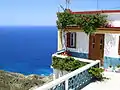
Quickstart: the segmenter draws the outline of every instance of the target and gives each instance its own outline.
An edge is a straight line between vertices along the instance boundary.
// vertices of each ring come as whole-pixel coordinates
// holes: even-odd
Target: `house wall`
[[[119,34],[115,34],[105,33],[104,46],[104,56],[112,57],[110,56],[115,57],[119,57],[118,52],[118,46],[119,38]]]
[[[114,66],[118,64],[120,64],[120,55],[119,57],[118,52],[119,38],[120,34],[114,34],[106,33],[105,35],[105,39],[104,43],[105,41],[104,46],[104,67],[106,68],[111,65]]]
[[[88,58],[89,44],[89,36],[88,36],[83,32],[76,32],[76,48],[69,48],[67,49],[73,52],[69,53],[76,57],[83,58]]]
[[[61,36],[62,32],[61,34],[60,30],[58,30],[58,41],[57,39],[58,43],[58,49],[56,50],[60,51],[58,50],[62,50],[62,45],[61,38],[62,40]]]
[[[104,45],[105,43],[104,48],[104,67],[108,67],[109,65],[113,65],[113,66],[117,64],[120,64],[120,56],[118,54],[118,41],[120,34],[117,34],[105,33],[105,36]],[[76,39],[77,43],[76,48],[68,48],[71,52],[72,50],[71,54],[74,56],[81,58],[88,58],[89,46],[89,36],[88,36],[83,32],[76,32],[77,34],[76,33],[77,41]],[[112,23],[112,26],[116,27],[120,27],[120,13],[105,13],[103,14],[108,15],[108,19],[110,23],[111,25]],[[62,45],[60,35],[59,29],[58,31],[58,50],[61,50],[62,49]]]
[[[106,68],[111,65],[114,66],[118,64],[120,64],[120,55],[118,55],[118,46],[119,38],[120,34],[117,34],[105,33],[104,48],[104,67]],[[76,49],[72,48],[68,49],[74,52],[70,53],[74,56],[76,56],[82,58],[88,58],[89,46],[89,36],[88,36],[83,32],[77,32],[77,45]],[[120,27],[120,13],[105,13],[103,14],[108,15],[108,20],[110,24],[114,27]],[[81,42],[82,40],[82,44]]]
[[[119,38],[120,34],[117,34],[105,33],[104,46],[104,56],[112,57],[110,56],[117,58],[119,57],[118,52],[118,46]],[[89,50],[89,36],[88,36],[83,32],[77,32],[76,39],[77,39],[76,42],[76,48],[68,48],[70,51],[75,52],[84,53],[88,54]]]
[[[87,46],[88,46],[88,43],[85,42],[85,41],[83,41],[83,40],[86,40],[89,41],[88,36],[84,32],[77,32],[77,36],[79,39],[76,40],[79,42],[79,44],[77,45],[77,49],[71,49],[74,50],[75,52],[78,52],[79,51],[80,52],[88,53],[88,47]],[[103,13],[103,15],[107,15],[108,16],[107,18],[108,18],[109,23],[112,24],[112,26],[114,26],[114,27],[120,27],[120,13],[118,12],[117,13]],[[60,35],[61,33],[60,33],[60,30],[58,30],[58,50],[61,50],[62,48],[61,38]],[[87,47],[87,48],[78,48],[82,46],[87,45],[87,46],[84,47]],[[81,42],[80,39],[82,38],[82,39],[84,39],[82,40],[83,43],[80,44],[80,42]],[[80,36],[80,35],[82,35]],[[79,37],[80,37],[80,38]],[[84,38],[83,37],[84,37]]]
[[[105,33],[104,44],[104,67],[106,68],[111,65],[114,66],[118,64],[120,64],[120,55],[118,55],[118,48],[119,38],[120,34],[117,34]],[[83,32],[77,32],[77,35],[76,40],[77,38],[76,48],[68,48],[71,52],[69,53],[73,55],[71,56],[82,58],[86,58],[86,59],[88,58],[89,48],[89,36],[88,36]]]
[[[116,27],[120,27],[120,13],[105,13],[103,14],[108,16],[108,21],[109,19],[110,24],[112,24],[112,26]]]

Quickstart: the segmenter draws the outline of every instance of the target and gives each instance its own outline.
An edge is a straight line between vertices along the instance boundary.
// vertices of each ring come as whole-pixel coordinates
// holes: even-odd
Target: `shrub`
[[[89,72],[93,77],[95,80],[99,80],[100,81],[104,79],[106,78],[102,76],[104,75],[102,74],[104,70],[105,69],[99,68],[91,68],[89,71]]]
[[[70,57],[62,58],[54,56],[53,59],[52,63],[52,67],[59,70],[69,71],[73,71],[77,69],[86,65],[87,63],[79,61],[80,60],[75,60],[74,58]]]
[[[120,64],[116,66],[118,67],[116,68],[120,68]]]

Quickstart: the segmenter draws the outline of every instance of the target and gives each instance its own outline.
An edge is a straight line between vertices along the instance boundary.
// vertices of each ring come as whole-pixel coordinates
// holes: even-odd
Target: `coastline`
[[[51,73],[49,76],[41,76],[36,74],[24,75],[20,73],[11,72],[7,71],[0,70],[0,89],[3,90],[28,90],[35,87],[39,86],[43,86],[42,85],[49,82],[53,80],[53,77]]]

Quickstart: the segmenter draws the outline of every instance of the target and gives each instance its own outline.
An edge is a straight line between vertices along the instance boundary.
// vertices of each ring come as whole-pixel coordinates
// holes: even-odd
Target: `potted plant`
[[[67,56],[71,56],[72,55],[68,52],[71,52],[67,50],[67,51],[62,52],[61,55]]]
[[[112,64],[111,66],[110,64],[107,70],[107,71],[112,72],[113,70]]]
[[[118,64],[115,69],[115,72],[120,72],[120,64]]]

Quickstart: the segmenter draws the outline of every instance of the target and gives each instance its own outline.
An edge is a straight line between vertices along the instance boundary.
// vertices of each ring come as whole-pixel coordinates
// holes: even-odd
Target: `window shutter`
[[[118,48],[118,53],[120,56],[120,35],[119,37]]]
[[[76,48],[76,32],[75,35],[75,41],[74,44],[75,42],[74,46],[75,44],[74,48]]]
[[[70,32],[68,32],[67,35],[67,47],[70,47]]]

